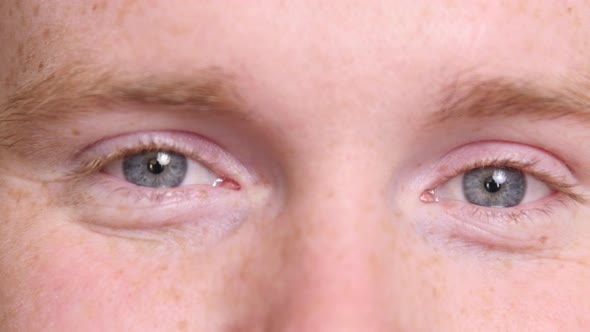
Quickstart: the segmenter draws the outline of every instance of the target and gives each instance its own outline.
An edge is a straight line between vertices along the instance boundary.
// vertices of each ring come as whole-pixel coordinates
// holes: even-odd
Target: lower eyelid
[[[491,249],[503,251],[549,250],[567,242],[566,233],[572,228],[564,224],[564,220],[570,220],[574,202],[563,195],[554,193],[555,197],[548,197],[541,207],[532,207],[527,204],[523,207],[505,209],[482,207],[459,201],[446,201],[439,204],[429,205],[431,212],[430,217],[424,217],[418,224],[419,228],[430,237],[450,245],[477,247],[487,250]]]
[[[110,175],[102,173],[97,173],[89,177],[83,178],[67,184],[65,188],[61,189],[62,200],[66,207],[72,209],[75,218],[83,223],[87,223],[115,229],[145,229],[184,224],[196,225],[205,223],[234,224],[247,217],[250,207],[250,203],[244,191],[224,188],[217,188],[210,185],[195,185],[172,188],[151,188],[132,185]]]

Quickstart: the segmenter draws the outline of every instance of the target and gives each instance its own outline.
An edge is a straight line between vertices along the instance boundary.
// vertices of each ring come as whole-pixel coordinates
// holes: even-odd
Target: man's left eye
[[[525,173],[515,168],[496,166],[488,166],[475,168],[453,178],[435,189],[436,199],[464,200],[472,204],[488,207],[505,208],[516,206],[525,203],[536,201],[550,195],[552,191],[549,186],[533,176]]]
[[[215,186],[219,181],[219,176],[202,164],[176,152],[163,150],[161,151],[148,151],[135,154],[113,161],[104,168],[105,173],[118,177],[138,186],[157,188],[170,188],[187,185],[211,185]]]

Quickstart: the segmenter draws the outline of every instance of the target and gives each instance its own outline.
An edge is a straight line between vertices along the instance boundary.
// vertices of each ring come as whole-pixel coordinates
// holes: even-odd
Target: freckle
[[[204,190],[202,190],[198,192],[198,197],[203,199],[208,197],[208,193]]]
[[[33,8],[33,16],[38,16],[40,11],[40,6],[39,4],[35,4]]]
[[[290,256],[290,253],[286,245],[281,245],[279,250],[278,250],[280,262],[287,262]]]
[[[93,4],[92,6],[92,10],[93,12],[97,10],[98,6],[98,4]]]
[[[263,186],[268,186],[270,184],[270,180],[266,177],[262,176],[261,177],[257,183],[260,184],[265,185]]]
[[[20,42],[17,48],[17,53],[20,59],[23,55],[24,51],[24,45],[21,43]]]
[[[438,288],[436,287],[432,287],[432,293],[433,297],[438,298],[440,297],[440,292]]]
[[[182,295],[177,288],[176,288],[173,287],[168,290],[170,296],[174,301],[179,302],[181,301],[182,297]]]
[[[51,29],[48,28],[44,29],[42,35],[43,39],[47,40],[50,36],[50,30]]]
[[[38,262],[39,262],[40,259],[39,254],[35,254],[31,259],[33,264],[34,264]]]
[[[422,262],[422,266],[427,267],[440,264],[441,260],[441,257],[438,255],[436,255],[429,258]]]
[[[131,10],[132,7],[136,5],[137,0],[128,0],[123,3],[123,4],[119,10],[116,21],[117,21],[117,25],[122,25],[125,21],[126,17],[130,14]]]
[[[74,129],[71,130],[71,134],[74,136],[78,136],[80,135],[80,131],[74,128]]]
[[[449,167],[446,165],[441,166],[438,170],[440,172],[444,172],[448,171]]]
[[[325,198],[333,198],[335,195],[335,191],[332,187],[330,190],[329,188],[326,194],[325,193]]]
[[[181,320],[183,321],[178,322],[178,329],[183,330],[181,331],[187,330],[188,326],[188,322],[185,320]]]
[[[423,20],[430,20],[431,14],[428,8],[429,7],[425,7],[421,14]]]
[[[21,5],[21,0],[16,0],[15,3],[16,8],[19,9],[20,9]]]
[[[44,67],[44,63],[43,62],[39,62],[38,67],[38,71],[40,72],[42,71]]]
[[[548,237],[544,235],[545,236],[541,236],[539,239],[539,242],[542,244],[546,244],[546,243],[548,239]]]
[[[463,315],[465,315],[467,312],[467,308],[463,306],[462,306],[460,310],[460,314]]]

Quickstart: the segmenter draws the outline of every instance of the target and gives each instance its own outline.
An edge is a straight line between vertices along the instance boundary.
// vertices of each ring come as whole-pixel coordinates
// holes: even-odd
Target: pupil
[[[148,170],[152,173],[157,175],[163,172],[165,168],[156,158],[149,160],[148,165]]]
[[[488,177],[485,181],[484,185],[486,190],[491,193],[495,193],[499,191],[501,188],[501,184],[498,184],[492,177]]]

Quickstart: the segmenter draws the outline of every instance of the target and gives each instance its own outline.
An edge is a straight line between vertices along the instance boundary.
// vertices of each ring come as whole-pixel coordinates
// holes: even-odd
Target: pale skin
[[[590,210],[585,198],[590,192],[590,109],[587,105],[590,6],[584,2],[470,1],[255,1],[58,1],[0,1],[0,276],[0,331],[586,331],[590,329]],[[135,186],[119,176],[115,162],[126,156],[118,150],[135,148],[139,135],[181,150],[224,180],[217,186],[201,183],[158,189]],[[477,208],[456,195],[451,180],[471,165],[497,162],[520,168],[538,181],[520,206]]]

